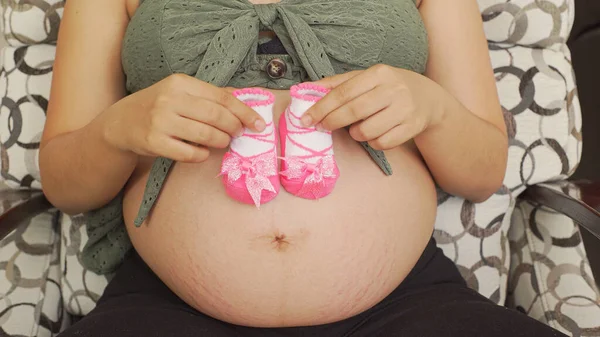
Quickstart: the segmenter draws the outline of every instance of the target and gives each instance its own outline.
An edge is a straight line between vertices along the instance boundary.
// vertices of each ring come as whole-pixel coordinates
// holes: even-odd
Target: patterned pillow
[[[0,292],[2,300],[0,304],[0,336],[27,336],[48,337],[55,336],[64,327],[68,325],[68,319],[61,301],[61,290],[59,286],[61,271],[58,261],[59,243],[59,232],[57,228],[57,211],[41,213],[0,241]],[[0,188],[6,187],[0,183]]]
[[[544,48],[559,47],[564,43],[569,35],[574,19],[574,0],[546,0],[542,1],[530,0],[478,0],[484,23],[484,27],[488,41],[502,44]]]
[[[37,46],[8,47],[3,49],[2,70],[0,74],[0,93],[2,93],[2,102],[0,108],[0,151],[2,179],[11,187],[28,187],[41,188],[38,161],[39,143],[45,121],[45,112],[47,107],[51,81],[52,67],[55,51],[55,47],[51,45],[35,45]]]
[[[507,233],[516,198],[527,186],[541,182],[567,178],[578,165],[581,154],[581,113],[568,49],[564,43],[545,49],[490,43],[490,56],[496,76],[498,91],[509,135],[509,158],[503,187],[487,201],[476,205],[459,198],[451,197],[440,191],[438,197],[438,214],[434,236],[447,256],[454,260],[470,286],[499,304],[503,304],[506,297],[506,285],[510,260]],[[518,3],[524,8],[517,16],[526,15],[529,29],[524,37],[518,40],[497,37],[504,31],[511,31],[510,25],[501,20],[487,18],[486,33],[495,41],[534,45],[544,45],[540,40],[547,37],[545,17],[539,13],[552,6],[551,2],[517,1],[483,1],[479,4],[483,8],[494,8],[495,17],[501,18],[500,8],[512,11]],[[565,41],[568,33],[569,24],[556,18],[556,41]],[[560,12],[565,21],[571,16],[573,2],[569,1]]]
[[[102,294],[112,275],[99,275],[85,269],[82,264],[80,259],[81,251],[88,239],[83,215],[71,216],[62,213],[60,222],[62,231],[60,262],[62,273],[61,283],[63,303],[67,311],[71,314],[80,315],[84,315],[90,312],[95,306],[96,302]]]
[[[64,5],[64,0],[37,0],[33,1],[23,0],[1,0],[1,5],[3,9],[3,16],[2,16],[4,36],[10,46],[19,46],[41,44],[54,44],[57,39],[57,35]]]
[[[576,336],[600,336],[600,294],[594,281],[578,226],[570,218],[544,207],[534,205],[526,201],[520,201],[513,215],[513,223],[509,232],[511,251],[511,270],[510,274],[508,306],[520,310],[569,335]],[[574,197],[579,192],[565,182],[552,187],[559,187]]]

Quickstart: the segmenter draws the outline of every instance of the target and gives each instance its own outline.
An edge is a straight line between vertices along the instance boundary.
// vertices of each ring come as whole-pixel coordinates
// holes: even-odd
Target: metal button
[[[282,78],[285,74],[287,70],[287,66],[285,62],[282,60],[278,58],[273,58],[266,66],[266,72],[268,76],[274,79]]]

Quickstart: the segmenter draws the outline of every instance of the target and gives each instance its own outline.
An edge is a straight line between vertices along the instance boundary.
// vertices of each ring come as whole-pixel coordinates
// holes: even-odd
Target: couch
[[[475,204],[438,190],[438,210],[434,236],[446,255],[454,261],[469,286],[498,304],[516,309],[572,336],[600,336],[600,298],[581,239],[580,229],[584,228],[600,238],[599,183],[567,180],[580,163],[582,147],[582,122],[577,89],[566,42],[574,20],[575,5],[573,0],[478,0],[509,136],[509,158],[503,186],[486,202]],[[98,275],[84,268],[80,261],[80,252],[87,239],[85,217],[81,215],[69,216],[53,209],[41,192],[38,163],[38,148],[48,100],[56,38],[64,2],[60,0],[1,0],[4,37],[10,45],[2,51],[0,127],[0,158],[1,162],[0,209],[0,335],[17,336],[53,336],[91,310],[102,293],[112,275]]]

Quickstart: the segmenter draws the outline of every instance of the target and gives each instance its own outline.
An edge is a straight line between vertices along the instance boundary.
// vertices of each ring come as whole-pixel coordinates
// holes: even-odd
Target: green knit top
[[[414,0],[283,0],[279,3],[255,5],[247,0],[141,0],[140,5],[130,22],[123,41],[122,58],[128,92],[132,93],[148,87],[174,73],[184,73],[217,86],[246,87],[262,87],[276,89],[286,89],[297,83],[316,80],[332,75],[366,68],[380,63],[423,73],[426,65],[428,48],[426,32]],[[89,269],[98,273],[113,272],[121,263],[125,254],[132,246],[125,229],[122,212],[122,192],[104,207],[87,213],[87,230],[89,239],[82,252],[82,263]],[[153,164],[135,224],[140,227],[156,201],[173,162],[166,158],[157,158]],[[256,54],[261,30],[273,30],[288,53],[284,55]],[[386,175],[393,173],[383,154],[363,143],[365,149]],[[280,72],[275,76],[267,70],[270,61],[276,57],[285,64],[285,72]]]

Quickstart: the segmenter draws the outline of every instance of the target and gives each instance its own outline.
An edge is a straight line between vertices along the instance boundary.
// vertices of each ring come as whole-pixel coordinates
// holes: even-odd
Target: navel
[[[250,240],[250,248],[256,251],[264,252],[266,251],[291,254],[294,250],[301,249],[305,246],[308,235],[308,231],[304,229],[293,230],[285,232],[277,228],[272,228],[265,233]]]
[[[286,239],[286,235],[282,233],[277,233],[273,235],[273,239],[271,243],[272,244],[274,249],[278,251],[284,252],[289,248],[290,244],[290,242]]]

